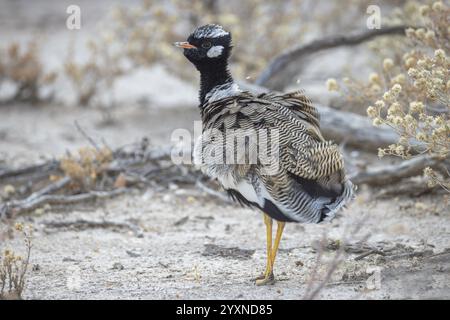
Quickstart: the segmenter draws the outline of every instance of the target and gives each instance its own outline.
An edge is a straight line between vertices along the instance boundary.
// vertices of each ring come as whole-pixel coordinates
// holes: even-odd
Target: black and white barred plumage
[[[339,210],[353,197],[354,187],[346,176],[342,156],[337,145],[324,139],[320,131],[319,114],[302,92],[279,94],[268,93],[256,95],[239,89],[228,71],[227,64],[231,49],[231,35],[218,25],[207,25],[198,29],[189,37],[187,42],[179,44],[185,49],[185,55],[197,68],[201,74],[200,105],[204,134],[195,147],[194,156],[202,171],[207,175],[218,180],[234,200],[243,204],[257,207],[276,220],[290,222],[307,222],[316,223],[333,218]],[[251,131],[258,131],[270,132],[275,128],[278,135],[277,171],[267,175],[260,159],[255,163],[240,162],[234,163],[212,163],[204,160],[204,155],[226,149],[227,143],[235,143],[225,139],[219,140],[206,137],[206,133],[213,130],[223,133],[226,138],[228,131],[238,135]],[[245,146],[250,150],[258,148],[259,141],[248,141]],[[270,133],[265,139],[270,140]]]

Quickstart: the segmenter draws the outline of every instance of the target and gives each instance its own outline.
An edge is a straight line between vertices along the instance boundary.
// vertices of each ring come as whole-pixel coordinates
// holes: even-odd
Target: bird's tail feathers
[[[340,196],[336,198],[336,200],[332,203],[327,205],[323,208],[322,213],[321,221],[330,221],[335,218],[339,210],[344,207],[348,203],[355,198],[355,194],[357,189],[357,186],[353,184],[348,178],[344,183],[344,187],[342,192]]]

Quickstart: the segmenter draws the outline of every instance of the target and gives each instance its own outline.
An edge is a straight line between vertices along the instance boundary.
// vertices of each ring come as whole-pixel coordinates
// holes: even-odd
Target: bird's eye
[[[208,49],[211,47],[211,42],[207,41],[205,42],[203,42],[201,46],[203,47],[201,48]]]

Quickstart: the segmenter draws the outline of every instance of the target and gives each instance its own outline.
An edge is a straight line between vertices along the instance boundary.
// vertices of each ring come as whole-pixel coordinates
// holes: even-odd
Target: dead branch
[[[0,205],[0,218],[12,216],[30,211],[47,204],[52,205],[64,205],[78,203],[103,198],[112,197],[130,190],[131,186],[146,185],[167,185],[172,182],[194,185],[201,174],[192,167],[175,165],[170,162],[171,148],[148,148],[148,139],[144,138],[141,142],[128,145],[119,148],[113,152],[113,161],[101,168],[101,178],[93,190],[79,194],[74,194],[75,190],[66,188],[73,180],[61,171],[59,161],[52,160],[48,163],[11,170],[3,170],[0,175],[6,179],[13,178],[15,182],[24,181],[33,189],[37,189],[26,198],[12,200]],[[37,184],[33,177],[39,174],[41,178],[46,177],[47,181],[43,187],[41,183]],[[63,177],[55,182],[50,182],[47,178],[52,175]],[[124,181],[116,186],[116,183],[121,174]],[[91,144],[96,144],[92,139]]]
[[[87,133],[80,125],[76,119],[74,122],[74,124],[76,128],[82,135],[87,141],[89,141],[92,146],[98,151],[100,151],[100,149],[99,147],[93,138],[87,134]]]
[[[375,244],[369,244],[364,241],[360,241],[353,243],[346,243],[336,246],[334,241],[329,241],[325,248],[332,251],[337,251],[342,250],[347,253],[352,254],[359,254],[354,259],[356,262],[372,255],[379,255],[390,261],[418,257],[431,257],[435,256],[431,249],[417,250],[416,248],[397,243],[379,242]]]
[[[20,178],[21,176],[34,174],[40,176],[44,176],[49,174],[47,173],[54,170],[59,167],[59,161],[53,160],[42,164],[27,166],[22,168],[10,169],[6,169],[0,170],[0,180],[7,179]]]
[[[354,258],[355,261],[358,261],[364,259],[364,258],[374,254],[385,256],[386,256],[386,253],[380,250],[375,249],[364,253]]]
[[[425,167],[434,167],[440,163],[440,160],[428,155],[424,155],[396,164],[369,168],[365,171],[357,173],[349,178],[356,184],[385,185],[396,182],[402,179],[418,175],[420,175]]]
[[[121,188],[110,191],[92,191],[85,193],[73,195],[45,195],[38,197],[31,196],[23,200],[14,200],[0,205],[0,217],[7,216],[5,217],[11,218],[12,216],[30,211],[46,204],[53,205],[64,205],[82,203],[99,199],[110,198],[131,190],[126,188]]]
[[[31,202],[45,195],[50,194],[62,189],[70,183],[72,179],[69,177],[65,177],[49,185],[30,195],[27,199],[28,202]]]
[[[117,222],[102,220],[104,221],[95,221],[83,219],[79,219],[71,221],[47,221],[42,223],[47,227],[52,228],[66,228],[83,229],[81,230],[88,229],[102,228],[105,229],[125,229],[133,231],[135,234],[139,234],[140,232],[139,228],[136,225],[128,223]]]
[[[405,181],[400,184],[390,185],[385,186],[374,196],[378,199],[386,199],[401,195],[413,197],[419,197],[425,194],[436,192],[443,191],[443,189],[437,186],[431,187],[422,179],[418,181]]]
[[[300,45],[290,49],[276,57],[269,64],[263,71],[256,81],[255,84],[275,90],[283,90],[294,76],[299,73],[302,65],[299,61],[304,58],[320,51],[343,46],[354,46],[373,39],[380,36],[393,35],[404,35],[407,26],[394,26],[381,29],[368,30],[348,35],[338,35],[316,40],[304,45]]]

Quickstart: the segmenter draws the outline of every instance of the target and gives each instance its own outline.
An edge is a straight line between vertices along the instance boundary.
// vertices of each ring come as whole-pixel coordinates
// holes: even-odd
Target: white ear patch
[[[213,46],[208,50],[207,55],[210,59],[211,58],[217,57],[221,55],[224,48],[223,46]]]

